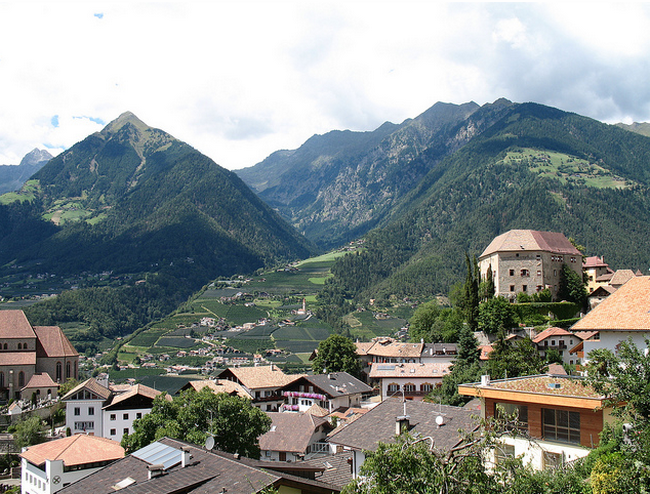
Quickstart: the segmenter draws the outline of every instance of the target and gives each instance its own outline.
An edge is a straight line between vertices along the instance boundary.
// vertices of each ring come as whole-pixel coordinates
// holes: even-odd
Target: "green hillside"
[[[650,231],[647,227],[650,220],[650,139],[583,117],[535,104],[512,105],[500,119],[429,173],[398,207],[393,220],[384,227],[371,232],[367,237],[365,252],[343,258],[334,267],[335,278],[332,284],[358,297],[425,296],[449,291],[450,285],[464,278],[464,251],[477,256],[496,235],[513,228],[545,230],[562,232],[586,247],[586,255],[604,255],[612,267],[647,270],[650,265]],[[481,118],[481,108],[469,118]]]

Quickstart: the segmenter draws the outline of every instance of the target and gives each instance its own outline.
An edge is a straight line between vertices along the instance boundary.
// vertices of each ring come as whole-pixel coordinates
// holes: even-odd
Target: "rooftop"
[[[374,363],[372,364],[369,376],[376,379],[385,378],[407,378],[411,377],[416,378],[440,378],[449,373],[452,363],[437,363],[404,363],[396,364]]]
[[[296,453],[305,453],[316,428],[322,426],[331,428],[327,419],[320,417],[314,416],[308,413],[280,412],[266,412],[272,420],[271,430],[259,437],[260,450],[265,451],[280,451]]]
[[[0,310],[0,338],[35,338],[36,336],[32,327],[27,318],[22,310]]]
[[[480,256],[480,259],[498,252],[509,252],[538,251],[554,253],[555,254],[581,256],[581,254],[562,233],[554,232],[546,232],[531,230],[511,230],[494,238]]]
[[[550,337],[567,336],[572,336],[572,333],[562,328],[556,327],[551,327],[546,329],[541,332],[534,338],[531,340],[535,343],[538,343]]]
[[[43,465],[46,460],[62,460],[65,466],[83,465],[90,463],[109,461],[124,457],[124,449],[117,442],[101,437],[82,434],[72,436],[32,446],[19,455],[31,463],[38,466]]]
[[[476,413],[462,408],[419,401],[408,401],[404,403],[401,399],[386,399],[375,407],[348,425],[329,437],[329,442],[346,447],[358,450],[376,450],[379,442],[390,443],[395,442],[396,424],[396,418],[405,415],[409,417],[409,431],[412,435],[429,436],[433,438],[435,447],[440,450],[448,450],[460,442],[462,435],[457,431],[472,432],[478,425],[478,417]],[[438,416],[443,416],[443,425],[439,426],[436,421]]]
[[[249,389],[276,388],[283,386],[297,379],[301,375],[287,375],[276,365],[272,364],[268,366],[236,367],[230,367],[221,372],[218,377],[223,378],[229,374],[235,376],[238,381]]]
[[[37,357],[69,357],[78,356],[78,353],[60,328],[56,326],[35,326],[34,330],[38,338],[37,343]]]
[[[640,276],[632,278],[588,313],[571,328],[572,331],[650,331],[650,276]]]
[[[360,393],[368,393],[373,390],[366,384],[346,372],[332,372],[327,374],[311,375],[302,376],[301,379],[320,389],[331,397],[343,396]],[[287,385],[285,389],[290,387],[292,385]]]

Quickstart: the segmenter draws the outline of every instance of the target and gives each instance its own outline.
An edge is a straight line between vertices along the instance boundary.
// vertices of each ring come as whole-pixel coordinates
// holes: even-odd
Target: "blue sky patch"
[[[59,126],[59,119],[58,115],[54,115],[51,119],[51,125],[56,128],[60,127]]]

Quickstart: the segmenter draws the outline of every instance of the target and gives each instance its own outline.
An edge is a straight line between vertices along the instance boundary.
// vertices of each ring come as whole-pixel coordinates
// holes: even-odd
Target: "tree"
[[[356,347],[352,340],[342,335],[334,334],[319,343],[317,354],[316,358],[312,361],[312,368],[314,372],[319,374],[327,372],[346,372],[358,378],[361,378],[362,368],[362,364],[356,352]]]
[[[32,416],[21,421],[16,424],[15,432],[13,434],[15,444],[19,451],[24,447],[30,446],[44,442],[45,438],[43,434],[43,425],[41,419],[37,416]]]
[[[588,294],[583,281],[582,277],[573,270],[564,262],[561,269],[557,296],[560,301],[565,300],[579,304],[581,308],[584,308],[586,304]]]
[[[134,433],[125,435],[121,444],[128,452],[132,452],[166,436],[187,441],[196,444],[203,444],[209,434],[214,437],[216,446],[224,451],[252,458],[259,458],[260,454],[258,438],[270,429],[271,420],[268,415],[252,405],[249,400],[224,393],[215,394],[207,388],[197,392],[188,389],[179,397],[170,402],[161,395],[155,398],[151,413],[134,422]]]
[[[489,265],[487,270],[485,279],[480,282],[479,287],[479,296],[481,301],[485,301],[490,299],[494,297],[496,288],[495,287],[491,265]]]
[[[540,355],[534,343],[528,338],[511,344],[505,340],[505,335],[501,332],[493,345],[493,349],[489,356],[485,369],[486,373],[496,379],[539,374],[544,372],[546,368],[546,364]]]
[[[427,342],[442,342],[449,343],[456,342],[460,331],[463,326],[463,318],[459,311],[448,308],[440,308],[437,302],[434,300],[421,305],[416,309],[415,313],[409,322],[409,333],[411,341],[415,341],[419,342],[422,339]]]
[[[465,253],[467,270],[466,279],[462,289],[461,300],[461,307],[464,314],[466,322],[469,324],[471,329],[475,331],[477,327],[477,322],[479,307],[479,283],[480,275],[476,258],[471,262],[468,254]]]
[[[516,326],[514,309],[511,303],[503,297],[495,297],[483,303],[479,306],[478,319],[479,328],[488,334],[496,334],[500,332],[504,332],[509,330]]]

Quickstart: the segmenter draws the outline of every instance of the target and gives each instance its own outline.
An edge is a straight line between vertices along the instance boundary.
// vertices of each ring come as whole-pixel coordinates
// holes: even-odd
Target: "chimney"
[[[190,449],[187,447],[183,447],[181,448],[182,452],[182,457],[181,464],[182,468],[186,467],[189,465],[191,458]]]
[[[481,378],[481,386],[483,386],[485,387],[490,385],[490,376],[488,375],[482,375]]]
[[[396,417],[396,435],[399,435],[409,430],[410,422],[410,416],[406,415],[402,415],[404,416],[400,416]]]
[[[162,476],[164,473],[164,465],[162,464],[153,464],[148,466],[148,478],[151,479]]]

